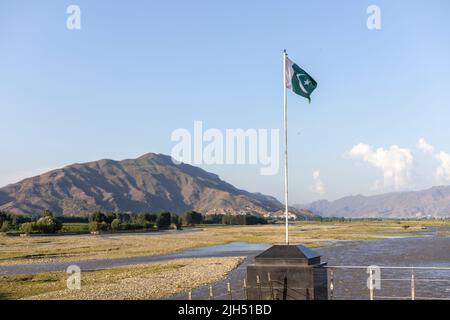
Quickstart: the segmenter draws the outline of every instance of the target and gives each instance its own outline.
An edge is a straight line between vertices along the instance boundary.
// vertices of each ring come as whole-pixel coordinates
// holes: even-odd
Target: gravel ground
[[[87,285],[83,284],[83,274],[82,277],[82,285],[81,290],[60,290],[26,298],[32,300],[128,300],[159,299],[173,295],[181,292],[185,292],[207,284],[216,282],[222,279],[243,261],[244,257],[225,257],[223,258],[207,258],[179,259],[164,263],[158,263],[162,268],[155,268],[155,264],[139,265],[124,268],[122,267],[108,269],[113,272],[107,272],[103,271],[94,277],[95,281],[88,281]]]

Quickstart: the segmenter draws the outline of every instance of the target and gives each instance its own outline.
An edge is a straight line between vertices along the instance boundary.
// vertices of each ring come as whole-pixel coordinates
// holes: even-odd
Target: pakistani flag
[[[310,97],[311,93],[315,90],[317,86],[317,82],[306,72],[296,64],[286,57],[286,68],[285,72],[286,82],[286,87],[290,89],[297,94],[306,98],[311,102],[311,98]]]

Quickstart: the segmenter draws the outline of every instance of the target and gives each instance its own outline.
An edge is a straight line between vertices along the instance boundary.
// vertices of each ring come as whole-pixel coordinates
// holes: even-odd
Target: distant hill
[[[345,217],[362,218],[366,217],[387,218],[424,218],[428,217],[433,218],[446,217],[450,217],[450,186],[438,186],[426,190],[418,191],[390,193],[372,196],[364,196],[360,195],[345,197],[332,202],[323,200],[300,206],[310,210],[316,214],[328,217]]]
[[[187,164],[175,165],[169,156],[150,153],[138,158],[120,161],[104,160],[81,164],[75,164],[15,183],[0,189],[0,210],[6,210],[19,214],[37,214],[46,208],[58,215],[86,215],[96,210],[128,212],[158,212],[164,210],[179,214],[189,210],[195,210],[207,214],[229,214],[250,213],[266,216],[275,216],[282,215],[283,205],[273,197],[241,190],[222,180],[216,175]],[[308,211],[292,208],[292,214],[300,218],[306,218],[314,216]]]

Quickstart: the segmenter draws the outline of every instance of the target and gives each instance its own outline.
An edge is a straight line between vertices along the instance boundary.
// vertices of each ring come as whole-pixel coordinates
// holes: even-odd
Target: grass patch
[[[63,223],[62,232],[87,232],[89,231],[89,227],[88,223]]]
[[[0,277],[0,299],[6,300],[17,299],[53,291],[62,290],[66,287],[66,283],[65,283],[67,275],[61,272],[59,273],[47,273],[35,275],[25,275],[4,277],[4,276]]]

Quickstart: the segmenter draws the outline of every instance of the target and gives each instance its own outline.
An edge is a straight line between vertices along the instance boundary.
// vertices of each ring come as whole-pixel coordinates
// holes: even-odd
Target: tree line
[[[26,234],[35,233],[56,233],[62,229],[62,222],[54,217],[52,212],[48,210],[44,210],[39,217],[30,217],[18,216],[8,212],[0,211],[0,232],[19,231]]]
[[[57,233],[61,231],[64,223],[87,223],[89,231],[94,233],[107,231],[111,232],[141,230],[157,230],[174,229],[178,230],[185,226],[192,226],[204,224],[245,225],[267,224],[269,221],[262,217],[250,214],[242,215],[207,215],[194,211],[189,211],[180,216],[169,212],[162,212],[157,214],[151,213],[140,213],[136,214],[111,212],[107,213],[97,211],[86,217],[69,217],[65,216],[57,217],[49,210],[45,210],[38,216],[19,216],[8,212],[0,211],[0,232],[5,232],[14,231],[26,234],[39,233]]]

